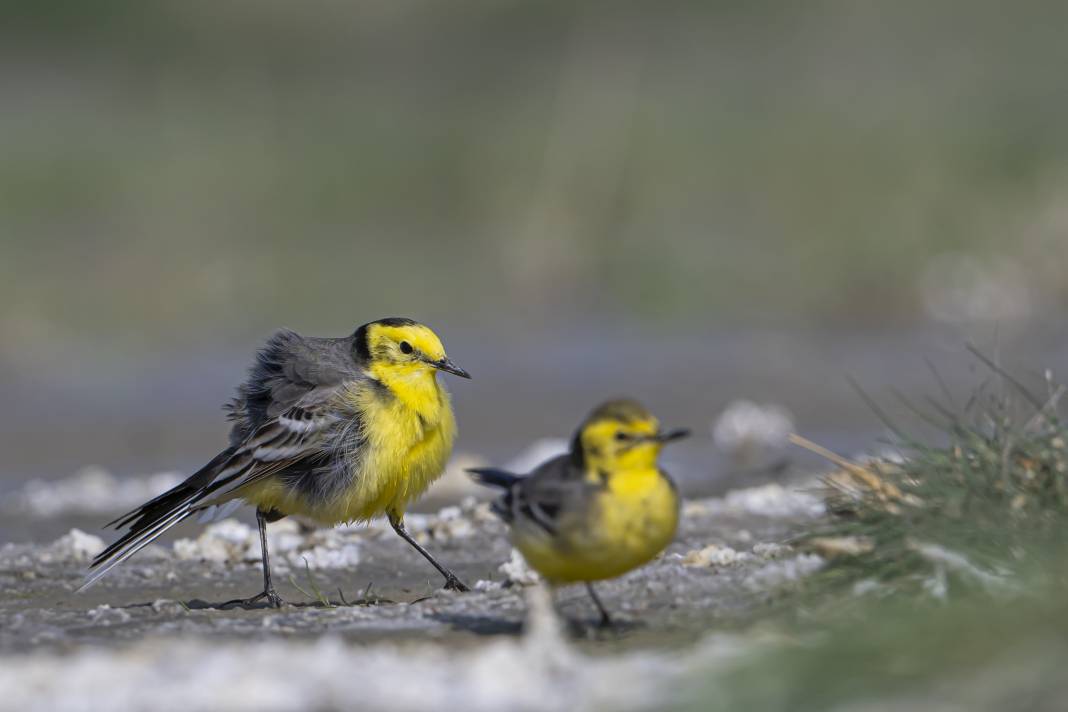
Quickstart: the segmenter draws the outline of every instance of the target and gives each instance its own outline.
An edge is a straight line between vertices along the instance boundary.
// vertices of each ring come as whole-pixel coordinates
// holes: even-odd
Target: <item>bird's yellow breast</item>
[[[613,473],[583,512],[562,518],[555,536],[536,534],[532,526],[516,526],[513,531],[513,541],[532,567],[548,580],[557,583],[569,583],[613,578],[649,562],[668,546],[675,536],[678,522],[679,499],[669,479],[654,468]]]
[[[375,388],[352,394],[351,398],[362,414],[365,441],[361,458],[352,461],[353,485],[340,504],[339,521],[365,520],[390,511],[402,514],[410,502],[422,494],[443,472],[452,448],[456,433],[456,424],[448,394],[431,373],[428,388],[411,387],[406,391],[384,396]]]
[[[457,428],[448,393],[431,373],[415,375],[388,385],[373,381],[356,382],[340,396],[344,407],[352,412],[359,423],[360,443],[354,452],[345,452],[343,458],[352,480],[341,492],[325,501],[311,501],[299,492],[288,489],[275,477],[251,497],[245,497],[264,509],[274,509],[286,515],[303,515],[324,524],[368,520],[390,512],[403,514],[408,504],[422,494],[443,472],[451,452]]]

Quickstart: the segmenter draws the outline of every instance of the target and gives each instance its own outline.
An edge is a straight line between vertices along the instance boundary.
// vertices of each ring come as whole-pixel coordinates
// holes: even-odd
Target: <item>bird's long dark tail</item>
[[[233,454],[231,450],[226,450],[182,483],[106,525],[118,529],[129,527],[127,532],[93,559],[89,567],[91,572],[76,592],[82,592],[94,584],[111,570],[131,557],[171,528],[197,512],[201,507],[201,502],[210,491],[207,487],[217,473],[220,466]]]

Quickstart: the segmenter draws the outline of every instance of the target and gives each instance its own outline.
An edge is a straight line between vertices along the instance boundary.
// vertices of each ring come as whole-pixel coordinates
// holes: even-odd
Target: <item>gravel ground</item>
[[[542,590],[508,544],[505,530],[482,503],[470,500],[432,515],[410,515],[409,528],[476,590],[463,594],[442,591],[437,573],[383,525],[312,531],[286,519],[269,527],[278,592],[293,604],[282,609],[221,610],[220,603],[260,591],[259,549],[253,529],[233,519],[216,523],[185,539],[150,547],[87,592],[75,595],[87,562],[104,542],[77,529],[49,544],[7,544],[0,549],[0,689],[7,691],[0,709],[169,709],[228,709],[442,708],[461,701],[468,709],[552,709],[642,705],[661,698],[655,677],[642,676],[642,690],[606,681],[633,678],[629,666],[668,665],[677,656],[716,657],[740,646],[731,635],[779,586],[819,568],[819,558],[792,550],[783,543],[822,510],[819,501],[795,489],[773,484],[686,503],[680,535],[664,556],[642,569],[597,588],[620,623],[615,632],[594,629],[595,613],[580,586],[556,591],[556,609],[568,621],[563,634],[549,633],[559,626],[528,617]],[[177,681],[196,679],[196,696],[160,694]],[[502,686],[489,663],[496,659],[510,674],[527,676]],[[424,681],[398,689],[406,666],[423,673]],[[547,603],[542,618],[558,620]],[[548,685],[569,695],[543,692]]]

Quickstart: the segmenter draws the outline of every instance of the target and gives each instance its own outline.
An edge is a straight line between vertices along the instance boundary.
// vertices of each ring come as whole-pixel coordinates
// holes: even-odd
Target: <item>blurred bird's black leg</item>
[[[287,603],[278,595],[273,586],[266,533],[266,524],[270,521],[275,521],[282,517],[273,512],[267,512],[257,509],[257,519],[261,548],[264,585],[264,591],[248,599],[237,599],[224,603],[221,607],[238,606],[248,608],[260,601],[266,599],[270,606],[276,608],[280,608]]]
[[[600,612],[601,618],[599,625],[602,628],[609,628],[613,627],[613,622],[605,607],[594,589],[592,584],[587,582],[586,587],[589,594],[595,605]]]
[[[445,589],[466,592],[470,590],[459,578],[448,569],[439,563],[428,551],[412,538],[405,528],[403,521],[403,516],[390,512],[388,516],[390,523],[397,534],[413,547],[437,569],[446,578]]]

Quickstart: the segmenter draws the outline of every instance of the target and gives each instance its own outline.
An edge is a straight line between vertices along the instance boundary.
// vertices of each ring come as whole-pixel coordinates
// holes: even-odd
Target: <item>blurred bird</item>
[[[255,506],[261,544],[264,590],[252,598],[228,602],[247,606],[263,599],[276,608],[284,603],[272,585],[265,525],[289,515],[302,515],[325,525],[369,520],[385,513],[395,531],[445,576],[447,589],[468,590],[461,581],[409,535],[402,520],[407,505],[441,475],[455,439],[456,425],[448,393],[436,380],[438,370],[467,378],[471,377],[448,358],[440,339],[430,328],[409,319],[389,318],[365,324],[347,338],[308,338],[286,330],[276,333],[260,351],[248,377],[226,409],[233,424],[228,447],[187,480],[108,525],[129,530],[93,560],[83,590],[178,523],[198,513],[203,521],[221,518],[243,503]]]
[[[665,443],[687,436],[687,430],[662,431],[656,418],[634,400],[612,400],[591,412],[574,436],[568,453],[549,460],[524,477],[490,467],[468,470],[477,482],[506,491],[493,508],[511,527],[512,542],[531,566],[553,585],[584,582],[605,626],[611,625],[611,618],[595,591],[591,582],[617,577],[652,560],[673,540],[678,523],[679,499],[674,483],[657,465],[658,454]]]

